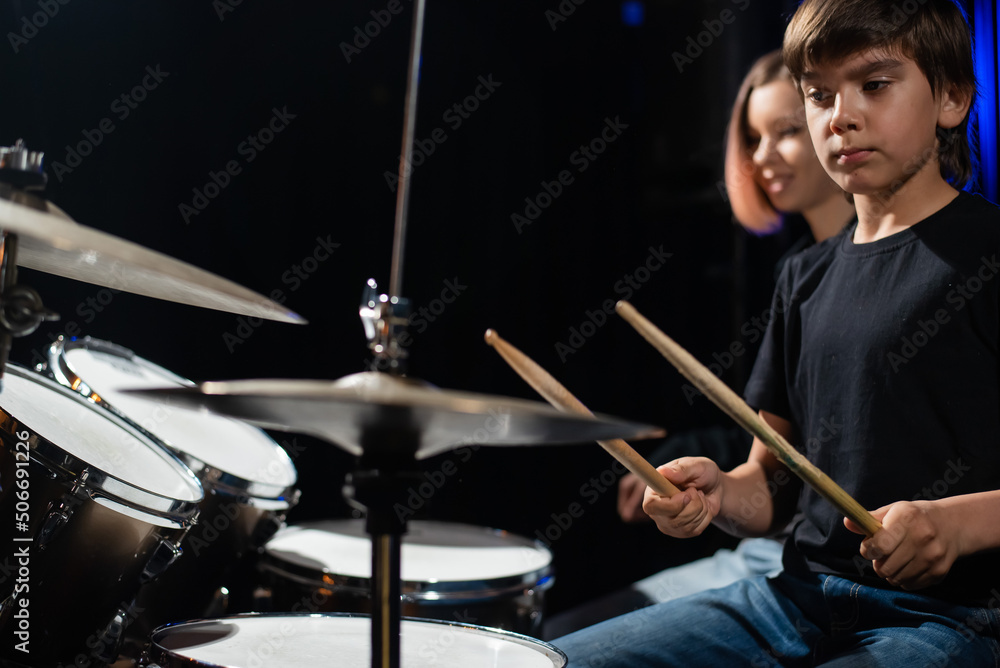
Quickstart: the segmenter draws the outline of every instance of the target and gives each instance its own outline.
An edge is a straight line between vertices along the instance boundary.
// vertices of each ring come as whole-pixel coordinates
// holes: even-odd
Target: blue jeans
[[[543,639],[548,640],[655,603],[661,603],[688,595],[702,590],[723,587],[743,578],[759,575],[775,576],[782,568],[782,544],[769,538],[748,538],[741,541],[734,550],[720,549],[711,556],[667,569],[634,583],[628,587],[608,594],[546,619],[544,625]]]
[[[569,656],[569,668],[725,667],[820,666],[843,668],[896,667],[900,668],[1000,666],[1000,613],[995,609],[966,607],[930,598],[915,593],[864,586],[839,577],[823,575],[799,576],[783,573],[771,578],[761,576],[745,579],[725,587],[650,606],[551,641]]]
[[[651,602],[661,603],[704,590],[726,586],[738,580],[757,575],[774,576],[782,570],[782,543],[768,538],[748,538],[741,541],[734,550],[720,549],[711,556],[665,570],[634,583],[630,588],[644,594]]]

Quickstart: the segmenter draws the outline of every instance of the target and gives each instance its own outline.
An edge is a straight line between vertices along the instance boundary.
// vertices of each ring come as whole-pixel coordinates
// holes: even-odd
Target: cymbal
[[[0,188],[0,230],[18,235],[17,265],[97,285],[174,302],[290,323],[305,324],[306,320],[296,313],[281,305],[233,282],[168,256],[106,233],[78,224],[53,204],[32,194],[9,188]]]
[[[612,438],[653,438],[665,433],[658,427],[598,415],[593,417],[562,413],[540,402],[440,389],[419,381],[372,371],[349,375],[337,381],[284,379],[264,379],[206,382],[197,386],[123,391],[167,403],[199,408],[273,429],[308,434],[332,443],[355,455],[376,451],[394,455],[412,454],[418,460],[466,445],[498,445],[513,446],[575,443]]]

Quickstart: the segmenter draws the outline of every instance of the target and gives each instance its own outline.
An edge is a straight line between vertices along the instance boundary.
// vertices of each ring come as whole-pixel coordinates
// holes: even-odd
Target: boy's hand
[[[918,589],[938,583],[946,576],[960,552],[957,531],[958,523],[945,521],[944,515],[934,503],[929,501],[904,502],[890,504],[872,512],[873,516],[882,523],[883,528],[874,535],[862,541],[860,551],[861,556],[873,562],[875,573],[892,584],[907,590]],[[865,534],[860,526],[845,517],[845,526],[854,533]]]
[[[719,468],[712,460],[702,457],[683,457],[656,469],[683,492],[670,498],[661,496],[650,488],[646,489],[642,508],[654,521],[661,532],[674,537],[685,538],[700,535],[716,516],[721,506],[721,486],[722,476]]]

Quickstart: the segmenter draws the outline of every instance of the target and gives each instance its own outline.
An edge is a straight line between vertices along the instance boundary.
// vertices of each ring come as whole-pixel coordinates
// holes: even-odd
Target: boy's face
[[[879,50],[873,50],[851,56],[839,63],[810,66],[803,75],[801,85],[805,98],[806,115],[812,140],[821,163],[834,181],[846,191],[858,195],[891,194],[916,175],[921,179],[941,178],[936,151],[936,131],[947,95],[935,96],[926,77],[912,59]]]

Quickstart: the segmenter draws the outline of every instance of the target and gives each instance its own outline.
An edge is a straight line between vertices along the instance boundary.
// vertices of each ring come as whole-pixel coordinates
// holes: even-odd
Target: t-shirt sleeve
[[[768,314],[770,318],[744,394],[747,403],[756,410],[764,410],[786,419],[791,420],[786,363],[786,348],[787,326],[792,305],[792,263],[786,263],[780,275]]]

